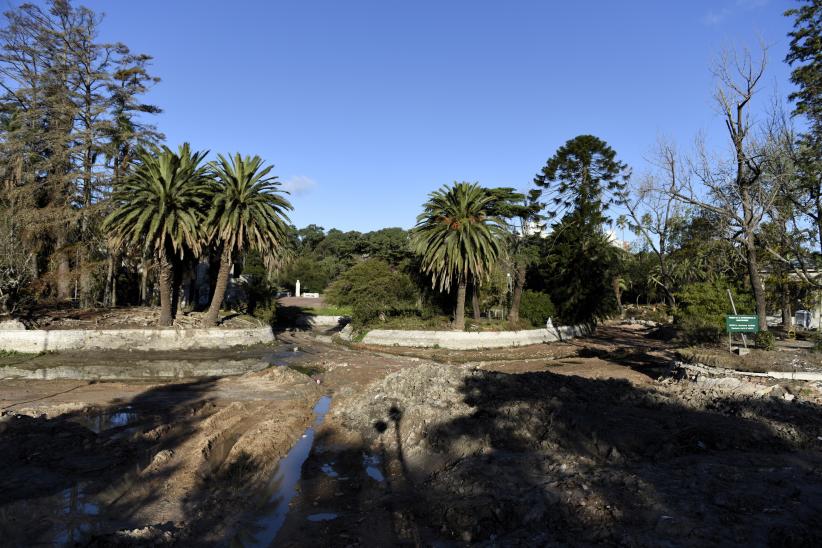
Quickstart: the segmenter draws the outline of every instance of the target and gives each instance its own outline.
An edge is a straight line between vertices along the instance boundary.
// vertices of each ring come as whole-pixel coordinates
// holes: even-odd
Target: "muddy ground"
[[[53,381],[0,381],[0,450],[5,462],[0,480],[0,536],[8,545],[239,545],[322,546],[602,545],[649,546],[822,546],[822,410],[818,385],[759,381],[752,389],[740,390],[741,383],[708,382],[670,374],[676,351],[637,327],[607,327],[588,339],[525,348],[469,352],[351,347],[322,343],[304,333],[282,334],[283,343],[300,349],[290,367],[275,367],[241,376],[160,384]],[[284,469],[295,464],[300,479],[293,489],[285,489]],[[312,408],[323,395],[333,396],[326,417]]]

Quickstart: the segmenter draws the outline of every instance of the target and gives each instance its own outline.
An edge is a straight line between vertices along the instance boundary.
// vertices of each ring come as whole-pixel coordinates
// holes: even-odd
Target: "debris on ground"
[[[336,407],[335,416],[342,427],[360,432],[373,449],[379,447],[402,464],[400,471],[413,486],[413,513],[424,534],[458,542],[486,542],[492,544],[620,544],[634,546],[685,545],[768,545],[781,538],[793,539],[786,545],[818,545],[822,540],[817,520],[822,513],[822,415],[817,404],[774,396],[778,391],[741,391],[735,386],[703,386],[684,380],[643,389],[623,380],[586,379],[545,371],[515,374],[423,364],[391,374]]]
[[[299,469],[300,480],[275,541],[278,546],[331,545],[628,546],[822,546],[822,400],[818,383],[768,378],[703,364],[675,364],[674,348],[650,336],[651,329],[632,326],[606,326],[591,336],[565,343],[489,352],[377,350],[320,342],[298,331],[280,334],[286,352],[276,353],[277,366],[235,377],[179,380],[172,383],[91,383],[80,381],[0,381],[0,446],[6,474],[0,476],[0,538],[13,545],[60,542],[96,546],[223,545],[240,533],[252,541],[260,522],[242,516],[267,515],[275,501],[258,497],[262,487],[271,488],[282,457],[312,429],[313,448]],[[313,420],[312,406],[324,395],[334,396],[323,425]]]
[[[121,329],[152,328],[158,325],[160,314],[160,307],[124,307],[122,308],[59,308],[39,310],[28,319],[14,321],[28,329],[62,330],[67,329]],[[266,325],[262,320],[236,312],[228,312],[223,314],[219,327],[233,329],[260,327]],[[190,311],[192,312],[179,311],[174,320],[173,326],[179,328],[196,328],[203,327],[207,312]]]

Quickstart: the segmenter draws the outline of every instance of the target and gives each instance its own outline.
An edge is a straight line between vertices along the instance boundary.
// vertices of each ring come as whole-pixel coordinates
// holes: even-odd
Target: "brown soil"
[[[711,366],[741,371],[754,372],[780,371],[785,372],[822,372],[822,353],[808,351],[810,349],[784,346],[772,351],[749,348],[749,353],[741,356],[730,352],[727,346],[723,347],[693,347],[682,349],[677,353],[681,359],[690,363],[700,363]]]
[[[770,389],[767,396],[738,395],[733,391],[655,377],[669,367],[673,354],[663,343],[646,338],[647,329],[614,327],[568,345],[546,345],[508,351],[458,352],[391,348],[389,352],[419,359],[418,365],[398,371],[347,397],[338,397],[303,470],[302,489],[277,540],[283,546],[322,545],[349,546],[397,545],[588,546],[592,545],[665,546],[739,545],[810,546],[822,542],[818,520],[822,512],[822,398],[817,387],[806,386],[801,393]],[[363,457],[378,457],[384,481],[378,481],[364,472]],[[334,514],[337,518],[313,523],[311,516]],[[328,465],[338,474],[337,479],[326,474]],[[569,347],[577,348],[577,357],[568,356]]]
[[[284,297],[278,299],[278,304],[285,307],[310,308],[322,307],[325,303],[322,297],[317,298],[295,297]]]
[[[284,546],[491,545],[595,545],[662,546],[733,545],[819,546],[822,510],[822,397],[814,384],[741,392],[664,375],[674,359],[673,348],[647,337],[648,329],[615,325],[583,340],[525,348],[472,352],[351,347],[323,343],[304,333],[284,333],[281,340],[300,351],[299,372],[280,366],[234,378],[193,380],[166,384],[0,381],[0,448],[5,470],[0,479],[0,536],[6,544],[25,545],[77,539],[93,545],[227,545],[240,539],[253,546],[255,531],[245,528],[246,519],[269,511],[253,502],[272,477],[278,462],[311,423],[311,408],[322,393],[333,394],[331,411],[317,433],[298,490],[275,544]],[[132,413],[131,420],[117,422],[116,410]],[[102,432],[94,411],[104,411]]]
[[[0,384],[0,405],[4,410],[0,430],[0,451],[3,455],[5,472],[0,481],[0,538],[13,545],[69,542],[99,535],[103,544],[109,544],[109,532],[159,524],[174,524],[172,538],[202,541],[214,540],[225,522],[242,510],[245,497],[242,486],[265,480],[311,419],[311,408],[322,391],[311,379],[287,368],[277,367],[235,378],[195,380],[164,384],[89,383],[66,381],[5,381]]]

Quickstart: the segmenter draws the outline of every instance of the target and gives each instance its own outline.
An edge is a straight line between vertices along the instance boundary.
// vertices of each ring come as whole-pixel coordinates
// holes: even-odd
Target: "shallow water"
[[[338,518],[338,514],[334,513],[315,513],[317,514],[312,514],[307,517],[308,520],[313,522],[330,521]]]
[[[93,530],[96,519],[100,512],[99,506],[94,502],[87,499],[82,485],[78,484],[63,491],[60,496],[63,501],[60,512],[55,522],[60,524],[54,542],[59,545],[67,545],[82,539]]]
[[[322,465],[321,470],[326,476],[333,478],[338,478],[339,474],[335,471],[333,467],[333,463],[327,463]]]
[[[119,410],[81,415],[71,419],[87,428],[96,434],[99,434],[111,429],[126,426],[134,422],[139,418],[139,414],[130,407],[125,407]]]
[[[284,522],[289,509],[289,504],[296,494],[298,484],[301,478],[303,465],[311,451],[315,435],[315,427],[321,425],[331,405],[331,396],[323,396],[314,407],[314,426],[308,428],[284,458],[280,460],[271,479],[265,488],[266,498],[261,512],[248,522],[242,523],[238,532],[232,543],[246,547],[267,547],[272,544]],[[333,518],[317,519],[311,521],[323,521],[327,519],[335,519]],[[332,514],[316,514],[316,516],[328,516]]]
[[[367,475],[376,481],[381,482],[385,482],[385,477],[380,469],[381,461],[380,457],[375,455],[369,455],[365,453],[363,455],[363,466]]]

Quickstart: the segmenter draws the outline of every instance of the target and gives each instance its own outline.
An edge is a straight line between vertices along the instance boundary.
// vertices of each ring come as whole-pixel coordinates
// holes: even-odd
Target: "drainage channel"
[[[291,502],[297,492],[297,486],[301,478],[302,466],[310,454],[314,440],[316,428],[322,424],[331,404],[331,396],[322,396],[314,408],[314,424],[306,430],[284,458],[280,460],[274,473],[265,488],[266,498],[262,505],[263,511],[247,522],[240,525],[240,529],[231,544],[246,547],[267,547],[272,544],[284,522]],[[326,514],[317,514],[313,520],[320,521],[336,518]]]

